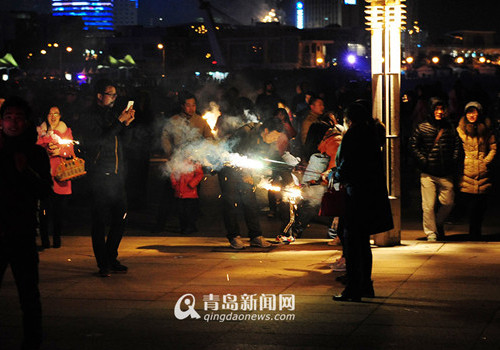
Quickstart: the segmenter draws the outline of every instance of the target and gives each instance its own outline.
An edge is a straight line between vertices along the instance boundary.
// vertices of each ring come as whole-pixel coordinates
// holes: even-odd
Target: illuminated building
[[[103,1],[68,1],[52,0],[52,12],[53,16],[81,16],[84,23],[84,29],[87,30],[91,28],[102,30],[114,30],[114,25],[113,0]]]
[[[344,27],[349,27],[362,26],[362,9],[363,11],[362,1],[356,0],[302,0],[295,2],[295,19],[296,27],[300,29],[307,28],[319,28],[331,25],[338,25]]]

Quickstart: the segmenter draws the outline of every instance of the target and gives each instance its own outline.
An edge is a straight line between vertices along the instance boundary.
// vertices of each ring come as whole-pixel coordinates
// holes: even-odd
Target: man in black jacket
[[[97,81],[96,90],[96,99],[94,104],[86,117],[86,126],[84,134],[83,146],[86,153],[86,162],[88,169],[92,200],[92,228],[91,232],[93,249],[101,277],[110,277],[110,272],[121,273],[127,272],[127,267],[121,264],[117,259],[119,246],[124,232],[127,210],[124,181],[124,173],[125,169],[121,137],[122,132],[134,119],[135,112],[132,107],[124,110],[119,114],[113,109],[117,94],[116,88],[112,82],[108,80]],[[105,229],[107,218],[110,222],[110,229],[106,240]]]
[[[423,217],[423,228],[428,241],[435,241],[444,237],[444,230],[443,225],[452,208],[454,201],[453,180],[461,152],[460,140],[455,129],[447,117],[447,104],[439,98],[431,98],[430,103],[431,114],[427,120],[417,125],[409,141],[410,148],[417,161],[420,171]],[[438,197],[440,205],[439,210],[435,214],[436,196]]]
[[[18,290],[20,304],[22,309],[24,338],[22,349],[39,349],[42,339],[42,314],[40,296],[38,285],[39,276],[38,267],[39,258],[36,247],[37,201],[48,197],[51,192],[52,180],[50,173],[50,165],[48,155],[42,147],[35,145],[36,137],[34,126],[30,121],[30,109],[27,102],[18,97],[8,98],[0,109],[0,285],[9,264]]]

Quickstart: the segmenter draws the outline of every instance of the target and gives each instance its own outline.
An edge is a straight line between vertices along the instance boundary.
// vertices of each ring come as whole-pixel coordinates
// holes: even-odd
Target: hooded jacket
[[[465,156],[459,187],[461,192],[476,194],[482,194],[490,191],[492,187],[491,176],[489,169],[490,164],[493,162],[497,149],[495,137],[493,134],[491,122],[488,118],[484,119],[480,117],[475,123],[469,123],[466,117],[461,117],[457,131],[461,139]]]

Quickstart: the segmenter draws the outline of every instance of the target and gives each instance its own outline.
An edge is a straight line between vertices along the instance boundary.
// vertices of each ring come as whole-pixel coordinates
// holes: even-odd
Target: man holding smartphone
[[[98,275],[102,277],[109,277],[111,273],[126,273],[128,268],[117,260],[118,254],[118,248],[124,232],[127,207],[125,192],[125,173],[124,158],[121,138],[124,130],[135,119],[135,110],[128,106],[119,115],[113,108],[117,95],[116,87],[110,80],[101,80],[96,83],[95,102],[88,114],[85,121],[86,125],[82,147],[86,153],[86,157],[91,191],[92,205],[92,226],[91,233],[94,253],[99,270]],[[107,237],[105,230],[109,223],[109,231]]]

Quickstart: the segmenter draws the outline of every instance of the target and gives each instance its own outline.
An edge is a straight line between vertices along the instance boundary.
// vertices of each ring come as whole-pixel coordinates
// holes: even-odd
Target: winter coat
[[[96,176],[94,175],[114,174],[124,178],[125,164],[122,143],[122,136],[125,125],[119,121],[119,114],[113,109],[95,105],[85,117],[85,123],[83,133],[82,147],[85,152],[86,167],[88,167],[89,175]]]
[[[37,216],[37,200],[46,198],[51,192],[51,180],[49,159],[45,150],[41,147],[34,144],[34,140],[26,140],[25,135],[14,138],[1,135],[0,147],[0,244],[18,242],[34,242],[36,234]],[[18,171],[15,159],[21,156],[26,158],[27,166],[24,171]]]
[[[376,125],[352,125],[343,137],[339,152],[339,158],[335,179],[345,186],[347,194],[347,208],[345,218],[345,226],[348,231],[357,234],[369,235],[387,231],[393,228],[392,214],[387,189],[379,137]]]
[[[57,157],[49,154],[52,179],[53,179],[53,190],[56,194],[67,195],[72,194],[71,181],[57,181],[54,176],[58,167],[61,163],[62,159],[74,156],[74,152],[73,143],[60,145],[60,153]],[[37,142],[37,144],[43,147],[48,151],[49,143],[58,143],[59,139],[68,140],[73,140],[72,132],[70,128],[68,128],[64,122],[59,122],[59,124],[55,130],[46,132],[39,135]]]
[[[198,163],[197,165],[193,165],[194,169],[192,172],[180,173],[171,173],[171,180],[172,186],[175,192],[175,198],[198,198],[197,187],[203,178],[203,173],[202,168]]]
[[[302,123],[300,129],[300,140],[302,145],[305,145],[308,133],[310,128],[312,124],[317,122],[321,119],[321,115],[319,115],[311,111],[309,111],[309,112],[305,119]]]
[[[343,127],[339,125],[335,125],[335,126],[329,129],[324,136],[323,140],[321,142],[318,147],[318,150],[322,153],[328,155],[330,159],[327,170],[336,167],[336,158],[337,152],[342,141]]]
[[[461,153],[461,142],[456,131],[448,120],[444,119],[437,121],[432,117],[429,117],[427,121],[418,124],[409,140],[409,146],[418,163],[421,172],[438,177],[448,177],[456,174],[457,167]],[[443,133],[437,142],[435,141],[441,128]]]
[[[487,118],[483,122],[471,124],[467,122],[466,117],[462,117],[457,128],[458,135],[462,141],[465,156],[464,160],[463,169],[460,179],[459,187],[461,192],[476,194],[482,194],[490,191],[492,187],[491,176],[489,169],[490,164],[493,162],[496,152],[496,141],[492,131],[491,121]]]

